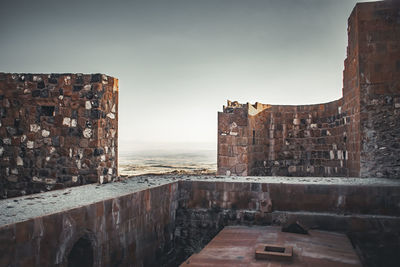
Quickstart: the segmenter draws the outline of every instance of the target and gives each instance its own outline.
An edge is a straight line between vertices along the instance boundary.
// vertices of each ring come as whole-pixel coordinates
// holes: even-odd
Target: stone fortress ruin
[[[400,246],[400,146],[400,3],[393,1],[358,3],[349,17],[349,42],[343,81],[343,98],[326,104],[298,106],[254,105],[230,102],[218,116],[218,176],[189,176],[185,175],[141,176],[112,183],[106,183],[118,179],[118,80],[102,74],[0,74],[0,193],[3,198],[0,202],[0,266],[247,266],[265,266],[267,260],[254,258],[254,249],[266,241],[291,249],[291,262],[269,259],[270,266],[397,266]],[[281,231],[294,223],[303,229],[309,229],[308,235]]]
[[[400,178],[400,170],[400,28],[397,8],[376,8],[376,5],[364,3],[355,7],[348,21],[348,38],[347,57],[344,62],[343,81],[343,98],[329,103],[297,106],[240,103],[229,101],[218,115],[218,174],[227,175],[329,176],[360,177],[377,177]]]

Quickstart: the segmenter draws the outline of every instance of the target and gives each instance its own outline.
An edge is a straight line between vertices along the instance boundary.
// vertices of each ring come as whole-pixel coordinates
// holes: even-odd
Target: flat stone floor
[[[230,226],[225,228],[215,237],[198,253],[193,255],[180,265],[182,267],[219,266],[267,266],[271,267],[292,266],[316,266],[333,267],[340,266],[342,267],[361,266],[360,261],[349,240],[344,234],[322,231],[310,230],[308,235],[281,232],[281,228],[274,226]],[[258,244],[265,244],[285,246],[291,246],[293,249],[293,255],[290,260],[260,259],[255,259],[255,250]]]
[[[115,197],[182,180],[197,181],[220,182],[246,182],[269,183],[303,184],[344,185],[361,185],[371,186],[375,185],[384,186],[400,186],[400,179],[366,178],[338,178],[316,177],[263,177],[203,176],[171,175],[144,175],[142,176],[134,176],[122,181],[99,185],[93,184],[52,191],[20,197],[0,200],[0,226],[24,221],[35,217],[42,216],[87,205]]]

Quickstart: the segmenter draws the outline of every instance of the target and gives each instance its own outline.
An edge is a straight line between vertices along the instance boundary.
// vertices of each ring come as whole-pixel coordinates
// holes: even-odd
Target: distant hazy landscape
[[[137,144],[121,143],[125,145],[120,144],[119,159],[119,175],[129,175],[127,176],[146,174],[180,173],[201,174],[205,173],[210,174],[216,172],[216,148],[214,148],[213,144],[176,144]]]

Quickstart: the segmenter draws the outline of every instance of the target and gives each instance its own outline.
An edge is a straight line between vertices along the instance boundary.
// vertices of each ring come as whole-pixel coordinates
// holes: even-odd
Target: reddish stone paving
[[[309,266],[340,267],[361,266],[360,261],[349,240],[345,235],[331,232],[319,231],[310,230],[308,235],[288,233],[281,232],[280,227],[272,226],[266,226],[262,227],[258,226],[249,227],[241,226],[231,226],[225,228],[200,252],[189,257],[180,267],[222,266],[244,266],[266,266],[270,267],[291,266]],[[274,244],[293,247],[293,255],[291,260],[259,260],[255,258],[255,252],[257,245],[262,243]]]

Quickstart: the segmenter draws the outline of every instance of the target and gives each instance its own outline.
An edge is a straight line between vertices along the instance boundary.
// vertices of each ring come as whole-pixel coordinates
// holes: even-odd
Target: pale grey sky
[[[120,81],[119,130],[120,148],[131,146],[135,148],[138,142],[143,146],[161,143],[208,143],[214,146],[217,138],[217,111],[221,110],[227,99],[243,102],[257,102],[279,104],[304,104],[333,101],[341,96],[343,63],[345,57],[347,41],[347,19],[356,2],[352,0],[204,0],[124,1],[118,0],[64,1],[58,0],[30,1],[0,0],[0,72],[58,72],[103,73],[117,77]]]

